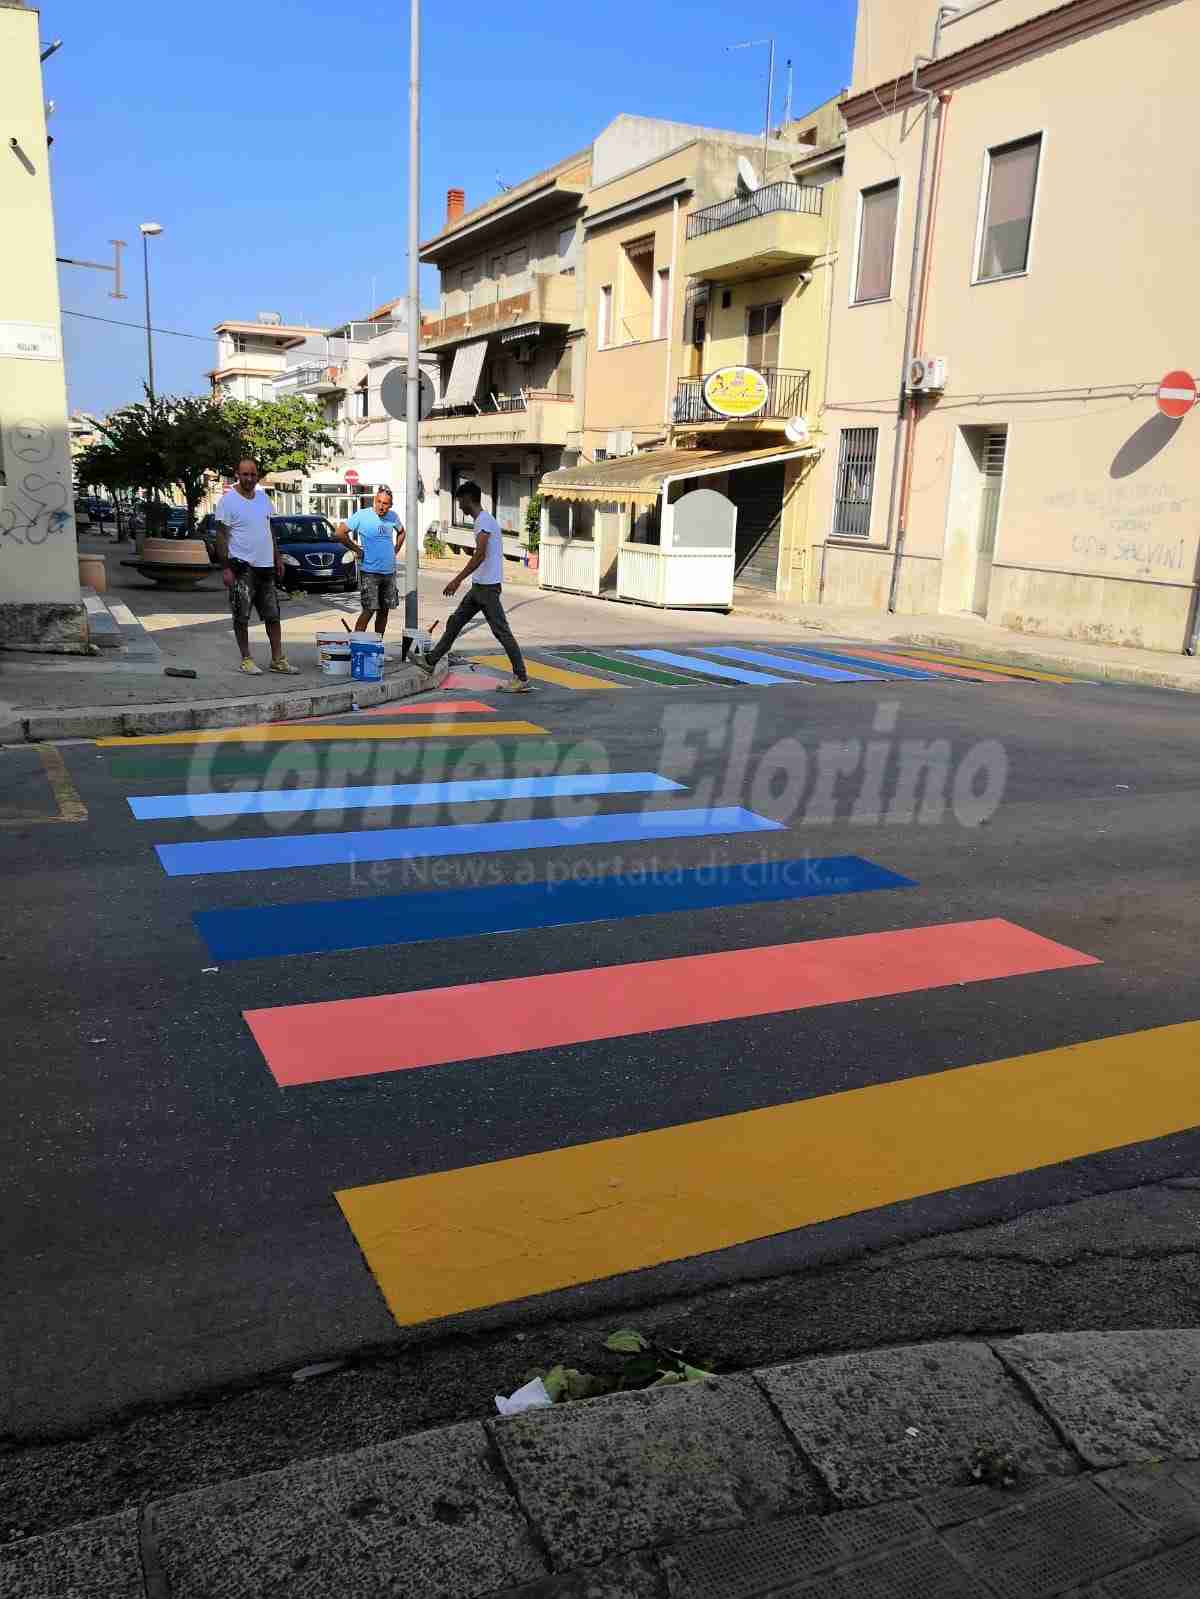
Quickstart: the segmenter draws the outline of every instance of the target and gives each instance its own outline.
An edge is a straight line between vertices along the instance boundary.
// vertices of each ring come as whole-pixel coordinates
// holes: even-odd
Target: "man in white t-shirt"
[[[456,498],[463,511],[474,520],[476,551],[459,574],[444,587],[444,594],[452,597],[467,578],[471,578],[471,587],[449,619],[442,640],[426,657],[414,656],[415,663],[431,671],[446,654],[467,622],[478,613],[484,616],[497,640],[505,650],[513,670],[513,682],[498,686],[504,692],[527,693],[530,689],[527,671],[519,646],[511,631],[502,605],[503,557],[502,533],[494,517],[482,509],[481,490],[475,482],[465,481],[456,490]]]
[[[248,631],[252,610],[256,610],[265,627],[272,654],[271,672],[293,675],[298,671],[287,660],[282,647],[276,577],[283,576],[283,567],[270,522],[275,510],[269,497],[258,486],[258,465],[252,458],[245,458],[238,463],[236,485],[221,497],[215,511],[216,547],[230,601],[234,632],[241,658],[240,671],[248,675],[261,675],[261,669],[250,656]]]

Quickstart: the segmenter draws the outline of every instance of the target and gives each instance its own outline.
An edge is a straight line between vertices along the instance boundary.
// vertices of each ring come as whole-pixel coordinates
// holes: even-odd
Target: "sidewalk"
[[[735,614],[747,619],[789,623],[800,629],[841,637],[922,647],[952,655],[977,655],[989,661],[1130,684],[1200,693],[1200,658],[1124,647],[1019,633],[970,615],[896,614],[849,607],[788,603],[768,594],[761,597],[738,589]]]
[[[1001,1599],[1195,1599],[1200,1580],[1200,1330],[1032,1334],[994,1342],[942,1342],[824,1358],[459,1425],[151,1502],[81,1526],[0,1547],[0,1593],[7,1599],[456,1599]]]
[[[124,735],[237,726],[330,714],[407,697],[432,686],[429,676],[400,663],[401,622],[393,616],[383,683],[371,684],[322,675],[316,660],[315,632],[352,626],[359,612],[358,594],[299,598],[281,603],[282,642],[298,675],[242,675],[224,590],[216,570],[194,589],[174,590],[157,587],[121,562],[132,558],[132,545],[85,535],[80,541],[80,551],[96,550],[107,555],[109,590],[101,597],[84,592],[96,655],[88,659],[0,651],[0,743],[60,738]],[[262,624],[250,628],[251,651],[260,666],[268,666],[270,654]]]

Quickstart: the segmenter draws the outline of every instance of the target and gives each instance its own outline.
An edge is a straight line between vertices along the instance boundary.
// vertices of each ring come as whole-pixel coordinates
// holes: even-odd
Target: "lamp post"
[[[419,522],[420,333],[421,329],[419,262],[420,148],[420,69],[421,63],[420,0],[410,0],[409,141],[408,200],[408,330],[406,376],[406,459],[405,628],[409,648],[416,644],[412,634],[418,626],[418,591],[420,539]]]
[[[155,399],[155,392],[151,321],[149,274],[148,263],[148,237],[159,235],[163,231],[161,225],[154,222],[144,222],[138,226],[143,239],[144,289],[145,299],[145,323],[147,347],[148,388],[151,406]]]

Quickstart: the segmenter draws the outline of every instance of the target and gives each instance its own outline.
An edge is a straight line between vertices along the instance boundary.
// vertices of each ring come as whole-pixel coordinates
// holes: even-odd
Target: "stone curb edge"
[[[404,1569],[411,1599],[523,1599],[637,1599],[663,1590],[642,1583],[655,1560],[710,1563],[716,1545],[740,1560],[763,1539],[837,1539],[854,1532],[843,1560],[858,1563],[898,1540],[931,1562],[968,1562],[952,1528],[982,1516],[1018,1522],[1018,1543],[1037,1535],[1037,1515],[1055,1523],[1066,1501],[1113,1524],[1125,1566],[1154,1560],[1155,1548],[1195,1539],[1190,1558],[1200,1559],[1200,1465],[1200,1409],[1189,1385],[1200,1355],[1200,1328],[1028,1335],[991,1341],[950,1340],[803,1360],[692,1383],[463,1423],[158,1499],[99,1519],[0,1547],[0,1588],[9,1599],[56,1599],[62,1592],[94,1592],[117,1599],[196,1599],[237,1556],[238,1580],[217,1587],[235,1599],[264,1592],[259,1579],[280,1580],[284,1552],[305,1572],[305,1593],[337,1595],[337,1572],[356,1571],[355,1594],[392,1593],[385,1575]],[[969,1481],[971,1452],[984,1441],[1021,1465],[1025,1477],[1017,1494]],[[1178,1501],[1191,1493],[1191,1527],[1180,1533]]]
[[[438,685],[450,669],[445,657],[430,676],[415,667],[404,666],[378,683],[345,681],[340,686],[299,692],[278,691],[248,698],[222,698],[183,702],[125,705],[118,708],[97,706],[34,713],[0,725],[0,743],[38,742],[55,739],[146,735],[240,727],[340,714],[413,696]]]
[[[1021,647],[995,643],[989,640],[977,648],[981,657],[997,663],[1105,680],[1146,687],[1156,687],[1200,694],[1200,672],[1175,672],[1131,662],[1094,661],[1051,649]],[[962,639],[925,632],[908,631],[891,635],[891,642],[934,649],[943,653],[970,656],[974,651]]]

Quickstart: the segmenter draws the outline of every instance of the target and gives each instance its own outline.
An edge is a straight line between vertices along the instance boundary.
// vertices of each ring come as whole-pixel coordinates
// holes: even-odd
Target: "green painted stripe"
[[[222,751],[209,762],[190,750],[152,758],[115,754],[106,764],[108,775],[130,783],[186,782],[190,774],[207,781],[285,774],[321,776],[332,771],[344,783],[347,770],[392,771],[399,773],[454,772],[463,760],[476,760],[481,747],[499,750],[511,775],[530,775],[550,761],[556,766],[563,755],[576,747],[575,741],[482,738],[454,745],[395,745],[384,742],[328,743],[322,746],[286,745],[260,752]]]
[[[567,659],[613,673],[653,682],[667,686],[704,686],[705,681],[710,685],[717,680],[712,678],[703,679],[648,666],[585,650],[562,650],[555,652]]]

